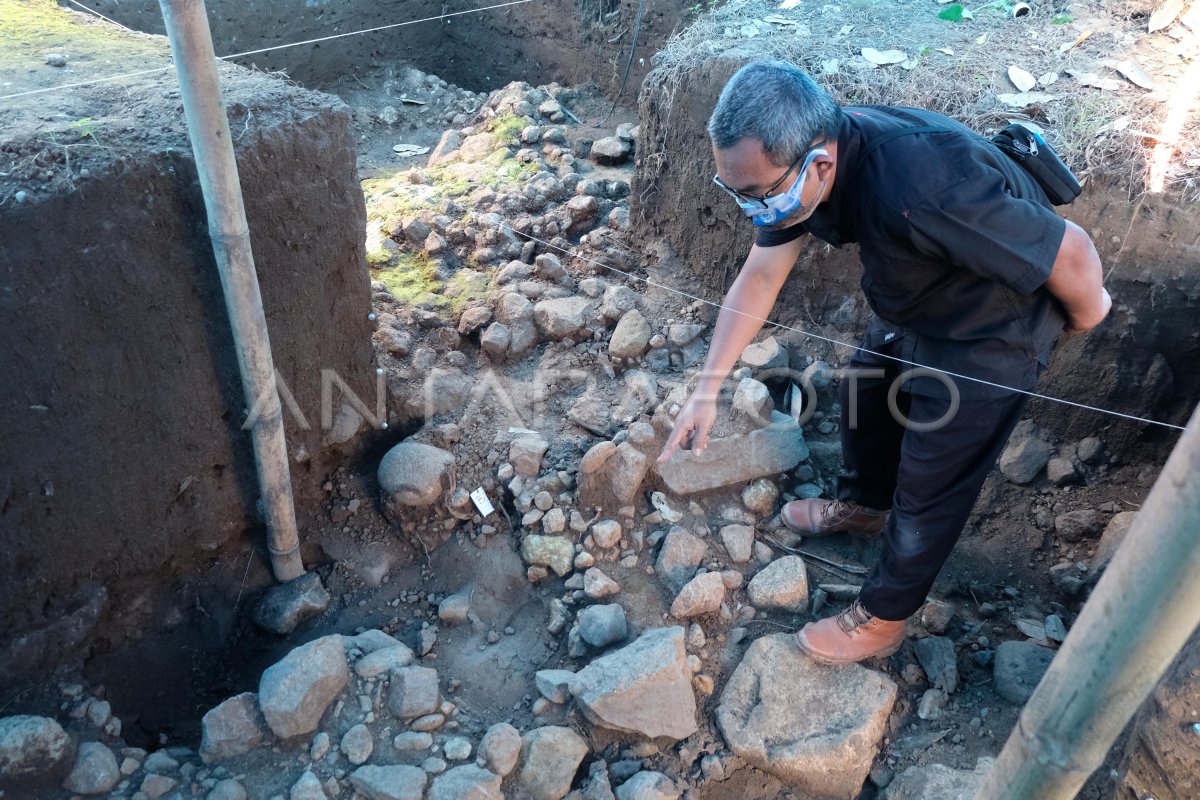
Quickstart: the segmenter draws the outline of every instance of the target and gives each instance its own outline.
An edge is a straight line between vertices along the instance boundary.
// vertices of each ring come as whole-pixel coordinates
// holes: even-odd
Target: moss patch
[[[495,138],[498,144],[511,147],[519,144],[521,133],[528,124],[527,119],[511,114],[503,114],[493,118],[489,126],[489,130]]]
[[[444,285],[439,279],[434,265],[426,256],[402,253],[396,261],[395,265],[372,271],[372,278],[383,283],[389,293],[402,303],[408,305],[432,304],[437,305],[446,301],[437,295]]]

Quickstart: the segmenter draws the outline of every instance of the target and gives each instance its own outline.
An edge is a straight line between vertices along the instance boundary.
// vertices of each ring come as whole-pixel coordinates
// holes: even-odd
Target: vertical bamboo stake
[[[254,409],[262,399],[262,413],[254,422],[251,433],[269,535],[269,549],[275,578],[282,583],[303,575],[281,408],[260,291],[253,260],[246,217],[235,158],[217,72],[215,55],[203,0],[159,0],[181,88],[185,115],[204,197],[210,236],[229,314],[247,406]]]

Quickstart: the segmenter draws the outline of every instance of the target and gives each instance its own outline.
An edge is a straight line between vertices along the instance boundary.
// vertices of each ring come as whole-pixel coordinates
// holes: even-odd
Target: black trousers
[[[1025,408],[1027,396],[1013,391],[989,400],[961,400],[953,414],[952,398],[936,398],[893,389],[893,385],[910,366],[859,351],[841,383],[841,433],[845,473],[837,480],[837,498],[878,509],[892,509],[883,534],[883,552],[860,592],[860,602],[870,614],[886,620],[905,620],[921,607],[937,575],[960,536],[984,482]]]

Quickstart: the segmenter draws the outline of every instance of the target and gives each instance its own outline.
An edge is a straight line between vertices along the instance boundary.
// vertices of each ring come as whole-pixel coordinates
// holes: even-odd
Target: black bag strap
[[[871,139],[864,147],[858,159],[857,166],[860,170],[868,156],[881,146],[893,140],[904,136],[921,133],[950,132],[948,128],[937,126],[910,126],[892,130]]]

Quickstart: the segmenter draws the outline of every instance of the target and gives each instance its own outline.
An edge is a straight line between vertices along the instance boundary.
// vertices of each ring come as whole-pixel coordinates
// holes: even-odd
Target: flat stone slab
[[[983,757],[978,759],[975,770],[956,769],[939,764],[908,767],[882,793],[881,800],[961,800],[975,797],[983,785],[995,762],[992,758]]]
[[[789,634],[777,634],[759,638],[750,647],[723,691],[717,711],[717,723],[731,750],[747,762],[816,797],[844,800],[858,795],[872,765],[897,695],[897,685],[887,676],[856,664],[836,667],[821,665],[801,653]]]
[[[665,464],[657,465],[656,469],[671,492],[677,494],[691,494],[743,483],[753,479],[788,471],[809,455],[809,451],[800,429],[789,417],[787,422],[777,422],[744,435],[735,435],[712,440],[702,454],[698,455],[691,451],[679,451]]]
[[[568,685],[586,718],[600,727],[654,738],[665,736],[678,740],[686,738],[697,730],[695,697],[691,685],[691,673],[687,666],[684,644],[685,629],[676,626],[648,631],[627,646],[597,659],[576,674]]]

